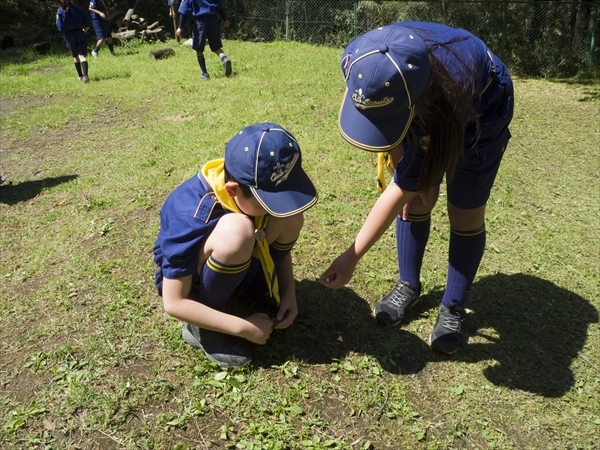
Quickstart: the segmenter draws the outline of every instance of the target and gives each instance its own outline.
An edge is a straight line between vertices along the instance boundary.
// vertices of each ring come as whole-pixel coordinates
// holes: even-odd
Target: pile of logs
[[[134,9],[130,8],[125,14],[121,12],[114,13],[109,16],[108,20],[112,27],[116,28],[117,32],[112,34],[113,38],[125,41],[137,37],[141,37],[148,40],[156,40],[165,41],[165,37],[162,26],[160,26],[158,21],[150,24],[143,18],[134,13]]]

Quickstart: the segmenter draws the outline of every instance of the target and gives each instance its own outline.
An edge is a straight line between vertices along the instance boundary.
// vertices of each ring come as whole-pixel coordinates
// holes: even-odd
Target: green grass
[[[372,307],[398,277],[392,228],[360,262],[351,284],[337,291],[326,290],[316,280],[332,260],[350,244],[376,198],[375,171],[367,155],[344,144],[335,127],[344,85],[338,61],[340,50],[290,43],[224,42],[235,72],[225,79],[216,56],[208,55],[209,82],[201,82],[193,51],[171,41],[165,44],[120,46],[114,59],[103,49],[98,59],[90,59],[90,84],[79,83],[70,56],[56,49],[56,54],[37,58],[30,52],[0,54],[0,173],[9,179],[0,189],[0,442],[2,448],[115,448],[362,449],[435,448],[596,449],[600,432],[600,243],[599,210],[600,86],[594,82],[515,79],[517,109],[512,128],[513,137],[488,204],[486,253],[467,305],[468,344],[452,357],[435,354],[426,344],[445,281],[448,227],[442,196],[434,214],[422,277],[424,297],[401,328],[381,329],[371,316]],[[152,247],[158,230],[158,210],[171,190],[198,171],[206,160],[222,156],[225,142],[244,126],[261,121],[279,122],[295,134],[303,149],[304,164],[319,190],[320,202],[306,214],[306,225],[293,253],[298,296],[307,302],[312,312],[256,350],[253,368],[223,372],[181,341],[179,323],[165,314],[153,285]],[[148,51],[168,46],[177,50],[174,58],[150,61]]]

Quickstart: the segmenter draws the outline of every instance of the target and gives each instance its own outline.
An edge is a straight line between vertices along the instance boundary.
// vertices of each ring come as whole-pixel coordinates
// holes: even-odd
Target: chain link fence
[[[481,38],[510,68],[512,72],[524,75],[552,77],[569,77],[579,74],[598,74],[600,70],[600,53],[597,46],[600,0],[561,1],[467,0],[394,1],[322,0],[224,0],[229,16],[233,18],[235,26],[227,32],[227,38],[264,42],[277,40],[296,41],[342,48],[356,37],[376,27],[400,21],[424,21],[437,22],[466,29]]]
[[[234,26],[224,31],[226,38],[262,42],[278,40],[293,41],[343,48],[355,38],[371,29],[399,21],[425,21],[438,22],[466,29],[478,36],[507,64],[513,73],[522,75],[552,77],[569,77],[582,74],[600,77],[600,51],[596,45],[599,35],[600,0],[452,0],[402,1],[312,0],[222,0]],[[24,28],[34,31],[31,24],[39,23],[53,29],[58,0],[0,0],[0,23],[12,27],[21,20]],[[171,33],[173,25],[168,13],[167,0],[104,0],[110,12],[125,11],[130,7],[151,22],[158,21]],[[72,0],[86,10],[90,0]]]

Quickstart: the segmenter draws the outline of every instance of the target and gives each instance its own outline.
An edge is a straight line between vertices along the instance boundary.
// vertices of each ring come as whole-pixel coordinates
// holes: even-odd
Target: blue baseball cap
[[[234,179],[241,184],[249,187],[257,200],[269,214],[275,217],[288,217],[303,212],[315,204],[317,200],[317,192],[312,182],[301,166],[302,161],[301,150],[294,136],[280,125],[273,123],[258,123],[245,128],[228,141],[225,148],[225,166]]]
[[[343,138],[351,144],[362,149],[375,152],[387,151],[399,144],[405,136],[414,115],[415,105],[425,91],[430,77],[430,65],[427,45],[412,29],[396,24],[382,27],[369,31],[352,42],[344,51],[341,63],[347,87],[339,113],[338,126]]]

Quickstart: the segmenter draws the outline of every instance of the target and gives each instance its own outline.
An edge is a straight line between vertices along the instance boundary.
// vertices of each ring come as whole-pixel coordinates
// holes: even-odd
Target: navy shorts
[[[492,75],[495,79],[483,96],[481,100],[485,106],[480,121],[480,129],[479,138],[475,146],[465,149],[464,158],[460,158],[451,181],[447,186],[448,200],[451,204],[459,208],[470,209],[481,207],[488,201],[501,161],[511,136],[508,127],[513,115],[514,99],[512,82],[507,69],[499,59],[492,55],[492,59],[496,70]]]
[[[100,18],[98,19],[93,19],[92,21],[96,36],[98,41],[99,40],[113,37],[111,35],[109,24],[105,19]]]
[[[79,55],[87,55],[87,36],[83,30],[74,30],[66,32],[64,36],[68,47],[73,57],[77,57]]]
[[[214,52],[222,48],[220,28],[220,23],[217,15],[215,14],[201,16],[194,21],[195,24],[192,35],[192,48],[197,51],[202,52],[204,51],[206,41],[208,40],[210,49]]]

